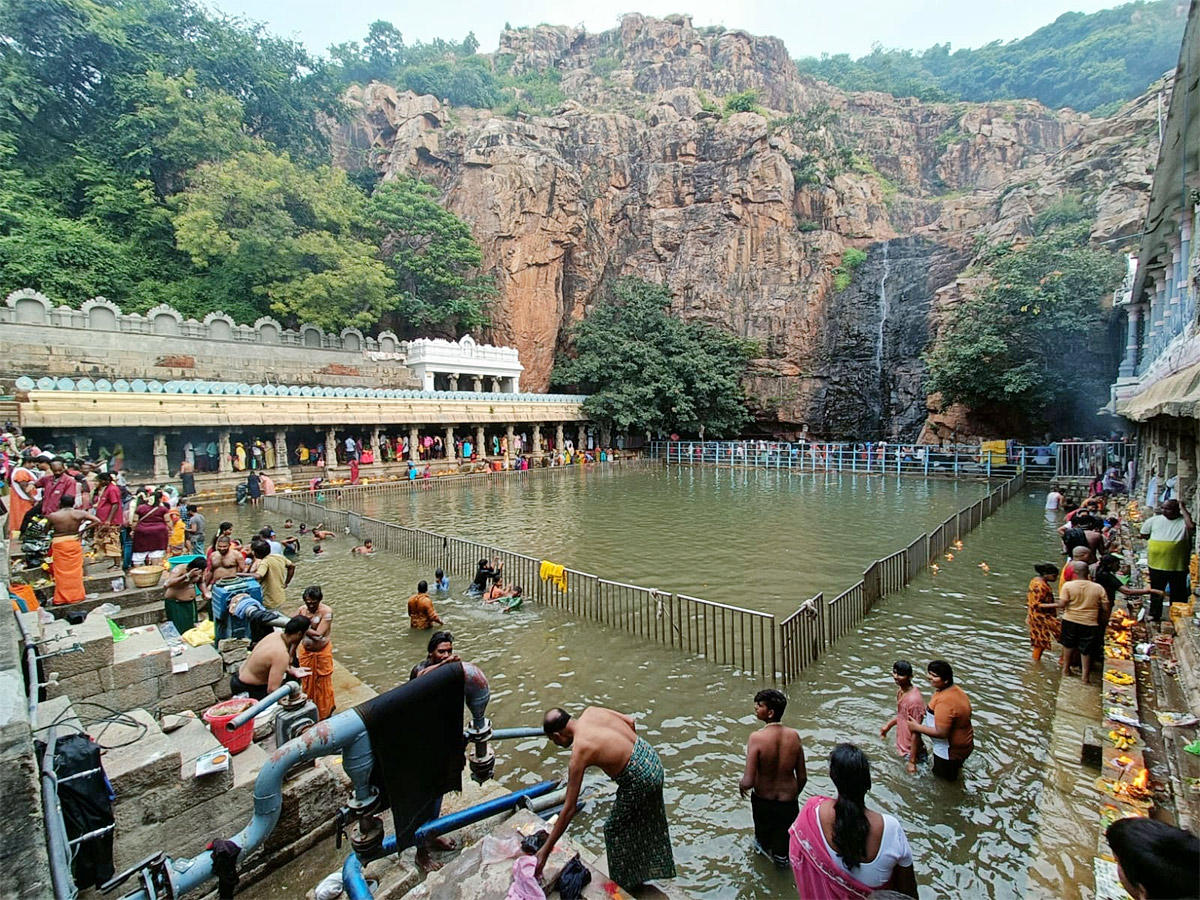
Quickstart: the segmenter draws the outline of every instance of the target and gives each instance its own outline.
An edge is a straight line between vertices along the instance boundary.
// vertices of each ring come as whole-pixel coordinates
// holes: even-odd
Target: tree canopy
[[[590,395],[583,408],[592,419],[623,431],[644,430],[660,433],[681,432],[713,437],[736,436],[749,419],[741,384],[754,345],[706,323],[686,323],[670,315],[671,296],[666,286],[628,277],[614,283],[611,297],[601,302],[571,330],[574,355],[559,357],[552,378],[559,387],[573,387]]]
[[[848,54],[797,59],[799,70],[847,90],[884,92],[928,100],[964,100],[1035,99],[1052,108],[1069,107],[1082,111],[1107,111],[1141,94],[1147,86],[1177,64],[1188,5],[1180,0],[1139,1],[1089,14],[1069,12],[1023,39],[1005,43],[997,41],[980,48],[951,51],[950,44],[935,45],[922,52],[874,47],[870,54],[853,60]]]
[[[1017,412],[1024,421],[1041,422],[1058,417],[1055,409],[1074,411],[1080,397],[1102,391],[1108,380],[1094,358],[1095,331],[1104,318],[1099,300],[1119,283],[1123,267],[1120,257],[1110,251],[1087,246],[1088,225],[1070,222],[1039,235],[1020,248],[1006,242],[983,253],[984,268],[991,281],[985,289],[959,306],[925,358],[929,371],[927,390],[940,394],[943,407],[959,402],[979,411]]]
[[[419,328],[445,334],[484,323],[489,284],[474,271],[483,259],[465,224],[435,204],[435,189],[411,180],[385,187],[375,199],[331,165],[325,123],[345,115],[340,98],[345,84],[340,67],[312,57],[297,43],[270,35],[259,25],[215,14],[191,0],[8,0],[0,6],[0,291],[30,286],[69,304],[102,295],[136,312],[166,301],[188,316],[220,309],[242,322],[272,313],[291,323],[306,321],[330,328],[386,326],[412,334]],[[369,36],[370,54],[384,60],[402,44],[398,35],[376,27]],[[458,48],[474,54],[472,40]]]

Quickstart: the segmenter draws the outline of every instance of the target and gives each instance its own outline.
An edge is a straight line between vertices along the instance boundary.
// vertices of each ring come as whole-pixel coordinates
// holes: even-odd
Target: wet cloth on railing
[[[567,583],[564,565],[558,565],[546,560],[542,560],[540,566],[539,574],[542,581],[552,581],[555,586],[561,591],[565,592],[567,589]]]
[[[408,682],[357,706],[355,710],[363,720],[373,749],[376,767],[372,780],[380,782],[391,805],[398,848],[413,846],[415,830],[429,818],[438,798],[444,793],[462,790],[462,769],[465,764],[465,742],[462,724],[464,700],[464,675],[461,663],[440,666],[428,674]]]

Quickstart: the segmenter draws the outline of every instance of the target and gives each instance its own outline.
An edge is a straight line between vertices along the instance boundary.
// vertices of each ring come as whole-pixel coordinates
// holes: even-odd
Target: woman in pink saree
[[[836,746],[830,756],[830,774],[839,794],[836,799],[820,796],[810,798],[789,830],[790,837],[789,856],[800,900],[863,900],[877,889],[891,889],[915,898],[918,894],[911,852],[902,828],[893,816],[867,810],[864,797],[871,785],[869,763],[864,753],[854,744],[844,743]]]

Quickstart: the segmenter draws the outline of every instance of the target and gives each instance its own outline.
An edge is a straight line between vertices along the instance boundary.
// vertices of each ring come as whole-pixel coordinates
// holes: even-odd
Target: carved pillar
[[[409,460],[414,462],[419,461],[419,443],[420,437],[418,427],[413,425],[409,427]]]
[[[458,385],[459,377],[459,373],[453,373],[448,376],[449,384],[449,390],[456,393],[459,389]]]
[[[90,439],[85,436],[77,434],[73,436],[73,443],[74,453],[77,460],[87,459],[89,455],[88,450]]]
[[[587,450],[587,433],[585,425],[579,424],[577,431],[577,438],[576,449],[583,451]]]
[[[1134,302],[1126,307],[1127,317],[1127,339],[1124,357],[1119,368],[1119,377],[1132,377],[1136,374],[1138,353],[1141,305]]]
[[[541,428],[540,424],[534,424],[532,435],[532,450],[531,454],[533,459],[540,460],[543,455],[542,449]]]
[[[555,452],[560,454],[563,450],[565,441],[564,434],[564,429],[561,422],[556,424],[555,437]]]
[[[382,454],[380,450],[380,428],[377,426],[372,428],[369,448],[375,465],[382,465],[383,461]]]
[[[515,455],[515,449],[514,426],[510,424],[506,426],[505,434],[506,440],[506,448],[505,458],[510,464]]]
[[[276,462],[277,469],[286,469],[290,467],[290,460],[287,441],[286,430],[276,430],[274,439]]]
[[[456,459],[455,436],[453,426],[446,425],[443,440],[445,447],[445,459],[452,462]]]
[[[217,469],[219,473],[229,473],[233,471],[230,455],[231,449],[231,443],[230,432],[226,430],[219,432],[218,438],[218,464]]]
[[[170,469],[167,454],[166,432],[157,430],[153,438],[153,473],[157,479],[169,477]]]
[[[483,381],[482,376],[477,376],[472,376],[473,380],[473,391],[477,393],[483,393]]]
[[[1169,319],[1169,330],[1167,336],[1168,341],[1182,331],[1182,320],[1181,283],[1179,276],[1181,269],[1181,245],[1178,237],[1173,237],[1170,242],[1171,254],[1171,262],[1167,270],[1168,282],[1167,295],[1168,311],[1166,315]]]
[[[334,428],[327,428],[325,435],[325,467],[327,472],[337,465],[337,448],[338,444]]]
[[[488,455],[488,449],[486,445],[486,435],[483,425],[477,425],[475,434],[476,438],[476,443],[478,455],[480,459],[486,459]]]
[[[1195,320],[1196,294],[1191,282],[1189,268],[1190,257],[1192,250],[1193,225],[1190,218],[1185,218],[1180,229],[1181,239],[1180,251],[1181,257],[1179,279],[1183,319],[1184,326]]]

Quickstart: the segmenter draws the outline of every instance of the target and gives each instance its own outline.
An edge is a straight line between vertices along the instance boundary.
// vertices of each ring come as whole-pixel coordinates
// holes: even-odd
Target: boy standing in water
[[[739,783],[739,791],[744,798],[750,790],[757,848],[781,867],[788,866],[789,828],[799,814],[798,796],[806,784],[807,776],[803,750],[798,732],[781,724],[781,719],[788,703],[784,693],[774,689],[763,689],[754,696],[755,717],[766,724],[749,738],[745,771]]]
[[[904,660],[897,660],[892,667],[892,676],[897,689],[897,714],[888,721],[880,730],[881,737],[885,738],[890,730],[895,726],[896,732],[895,742],[898,754],[906,760],[907,771],[911,774],[916,774],[917,763],[927,754],[921,737],[911,732],[908,726],[909,717],[919,719],[924,716],[925,704],[922,694],[912,681],[913,671],[911,664]]]

